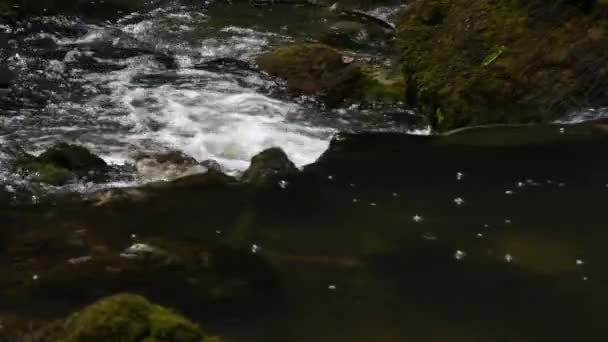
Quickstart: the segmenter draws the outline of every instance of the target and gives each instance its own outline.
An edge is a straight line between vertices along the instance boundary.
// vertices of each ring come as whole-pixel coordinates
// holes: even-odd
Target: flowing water
[[[173,185],[90,193],[98,188],[86,184],[73,188],[86,194],[56,195],[43,201],[0,208],[0,342],[13,320],[31,322],[61,318],[99,297],[121,291],[138,292],[201,321],[208,330],[235,342],[342,342],[538,342],[605,341],[604,322],[608,285],[605,204],[608,200],[608,176],[606,125],[564,125],[607,116],[603,109],[575,112],[557,126],[511,127],[465,131],[454,135],[431,137],[396,134],[416,129],[406,112],[355,106],[328,111],[313,99],[288,97],[282,84],[252,68],[256,56],[284,43],[318,39],[331,22],[332,14],[322,7],[278,4],[266,7],[221,2],[206,4],[169,4],[103,21],[74,17],[50,16],[0,24],[0,59],[6,57],[18,80],[8,89],[0,89],[0,142],[36,153],[61,140],[85,145],[111,163],[129,163],[137,153],[179,150],[199,160],[216,159],[229,174],[245,170],[251,157],[267,147],[281,146],[299,167],[311,163],[330,147],[329,152],[318,162],[266,189],[255,191],[243,185],[211,185],[195,178]],[[129,246],[139,242],[161,247],[182,264],[143,266],[118,256]],[[400,8],[398,4],[365,9],[377,17],[392,20]],[[8,189],[22,181],[9,174],[0,150],[0,173]],[[379,134],[345,135],[337,132],[375,131]],[[102,186],[133,185],[131,177],[126,182]]]

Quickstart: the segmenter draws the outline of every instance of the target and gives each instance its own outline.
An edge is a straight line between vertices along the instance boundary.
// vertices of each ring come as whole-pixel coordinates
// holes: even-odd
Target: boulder
[[[407,85],[407,101],[430,118],[436,128],[443,130],[466,126],[494,123],[529,123],[550,121],[572,110],[590,106],[604,106],[608,103],[608,35],[600,4],[593,1],[569,1],[551,2],[535,0],[505,1],[484,0],[472,2],[465,0],[417,0],[410,5],[399,23],[400,56]]]
[[[198,342],[209,341],[199,326],[176,312],[150,302],[143,297],[133,294],[117,294],[100,300],[68,318],[60,332],[56,332],[52,338],[47,338],[46,341],[76,342],[115,341],[134,342],[142,341],[151,342],[171,341],[176,342]]]
[[[258,58],[257,63],[262,70],[273,76],[281,78],[285,81],[289,90],[295,94],[317,95],[328,107],[335,107],[346,101],[356,102],[367,101],[374,102],[390,98],[391,103],[396,98],[403,99],[405,91],[403,87],[404,82],[386,82],[375,73],[380,68],[355,62],[355,58],[326,45],[320,44],[296,44],[290,46],[279,48]]]
[[[295,165],[289,159],[283,150],[279,148],[271,148],[261,152],[253,157],[249,168],[244,173],[241,179],[243,182],[258,185],[264,185],[276,181],[282,177],[288,177],[298,173],[299,172]]]

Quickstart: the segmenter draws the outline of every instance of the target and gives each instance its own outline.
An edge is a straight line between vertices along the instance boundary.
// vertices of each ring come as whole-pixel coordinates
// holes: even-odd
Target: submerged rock
[[[266,150],[265,150],[253,157],[250,166],[243,175],[241,180],[244,182],[256,185],[263,185],[278,180],[278,178],[291,176],[299,172],[295,165],[289,159],[283,150],[279,148],[271,148]]]
[[[142,154],[135,157],[135,168],[139,177],[147,181],[156,180],[170,180],[189,175],[206,172],[209,168],[202,164],[192,157],[178,151],[164,153]]]
[[[65,323],[62,331],[57,332],[51,337],[44,341],[78,342],[113,341],[134,342],[144,341],[151,342],[171,341],[176,342],[198,342],[209,341],[199,326],[175,312],[161,306],[152,303],[140,296],[133,294],[117,294],[100,300],[68,318]],[[215,337],[213,341],[219,341]]]
[[[556,3],[543,1],[513,1],[419,0],[409,6],[399,25],[400,55],[408,85],[408,102],[430,117],[435,127],[445,129],[491,123],[513,123],[546,122],[574,109],[591,106],[602,106],[608,104],[608,38],[602,13],[601,2],[591,1],[564,1]]]

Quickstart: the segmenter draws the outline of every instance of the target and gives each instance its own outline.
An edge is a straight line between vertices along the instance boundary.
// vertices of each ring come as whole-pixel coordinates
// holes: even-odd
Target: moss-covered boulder
[[[436,127],[442,129],[492,123],[523,123],[549,121],[573,109],[588,106],[600,106],[608,104],[608,36],[605,5],[595,1],[556,1],[524,0],[512,1],[482,0],[473,2],[465,0],[418,0],[411,5],[403,16],[399,26],[400,55],[407,84],[407,101],[429,116]]]
[[[285,152],[279,148],[270,148],[259,153],[252,158],[250,167],[243,173],[241,180],[246,183],[257,185],[265,185],[278,180],[282,177],[290,177],[299,172],[295,165],[289,159]]]
[[[198,342],[209,341],[198,325],[170,310],[158,305],[151,303],[141,296],[130,294],[119,294],[110,297],[104,298],[73,315],[67,320],[64,326],[64,331],[46,340],[56,342],[108,342],[112,341],[133,342]]]
[[[104,160],[95,155],[85,148],[81,146],[64,143],[60,143],[45,151],[39,157],[34,157],[23,152],[16,158],[16,166],[21,169],[34,180],[44,183],[55,185],[62,185],[76,178],[84,178],[95,181],[102,181],[106,178],[107,173],[110,169]]]
[[[325,104],[331,107],[337,106],[345,100],[356,101],[379,101],[389,98],[393,101],[395,97],[402,98],[404,93],[403,82],[388,82],[376,73],[376,68],[358,63],[354,58],[326,45],[320,44],[297,44],[280,48],[258,58],[257,63],[262,70],[273,76],[281,78],[286,81],[288,89],[297,94],[318,95]]]

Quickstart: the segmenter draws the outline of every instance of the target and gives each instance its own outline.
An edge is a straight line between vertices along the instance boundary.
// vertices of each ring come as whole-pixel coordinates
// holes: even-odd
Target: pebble
[[[462,260],[466,255],[466,253],[464,251],[458,250],[454,253],[454,258],[457,260]]]

